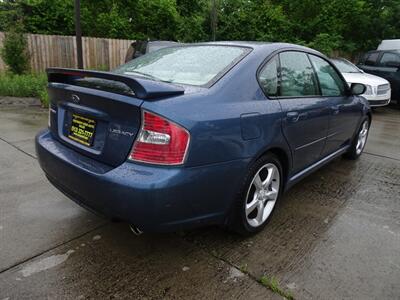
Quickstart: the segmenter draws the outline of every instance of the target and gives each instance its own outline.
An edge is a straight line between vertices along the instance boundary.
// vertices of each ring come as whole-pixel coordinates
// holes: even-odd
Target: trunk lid
[[[49,113],[50,130],[55,138],[69,147],[87,156],[112,166],[118,166],[126,160],[130,152],[137,134],[141,126],[141,106],[143,102],[183,94],[184,89],[170,84],[109,73],[68,69],[48,69],[48,90],[50,102]]]

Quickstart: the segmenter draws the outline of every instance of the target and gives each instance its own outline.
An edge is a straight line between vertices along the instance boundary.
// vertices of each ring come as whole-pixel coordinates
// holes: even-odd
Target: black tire
[[[352,160],[355,160],[359,158],[363,152],[364,148],[368,138],[369,131],[370,125],[370,121],[369,117],[366,117],[361,123],[361,124],[358,130],[357,129],[357,133],[354,138],[350,147],[347,152],[343,155],[344,158]],[[368,129],[365,142],[361,150],[361,151],[362,152],[358,151],[357,146],[359,136],[363,128],[365,122],[367,122]]]
[[[284,183],[282,174],[283,174],[282,166],[277,156],[272,153],[267,153],[253,163],[244,178],[239,192],[234,204],[234,205],[228,226],[230,230],[234,231],[240,235],[247,236],[260,232],[270,221],[277,203],[281,196]],[[279,185],[276,198],[273,202],[274,202],[272,210],[267,217],[267,218],[262,224],[255,227],[248,223],[246,211],[247,198],[253,197],[254,199],[255,195],[251,196],[247,195],[254,184],[253,180],[258,173],[266,171],[268,174],[270,170],[264,166],[271,166],[276,166],[274,173],[276,177],[276,169],[279,173]],[[267,199],[264,207],[267,205],[268,201]],[[266,169],[260,170],[264,167]],[[260,174],[261,179],[261,173]]]

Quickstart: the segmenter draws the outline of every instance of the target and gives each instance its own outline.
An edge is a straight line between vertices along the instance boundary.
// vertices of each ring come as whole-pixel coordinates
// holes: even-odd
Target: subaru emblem
[[[79,103],[80,101],[80,100],[79,96],[78,96],[74,94],[71,96],[72,101],[75,103]]]

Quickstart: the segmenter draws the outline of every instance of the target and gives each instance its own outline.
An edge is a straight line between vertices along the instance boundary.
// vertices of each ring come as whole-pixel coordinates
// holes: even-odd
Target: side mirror
[[[358,83],[352,83],[350,88],[352,96],[353,95],[359,95],[364,94],[366,90],[366,86],[364,84]]]

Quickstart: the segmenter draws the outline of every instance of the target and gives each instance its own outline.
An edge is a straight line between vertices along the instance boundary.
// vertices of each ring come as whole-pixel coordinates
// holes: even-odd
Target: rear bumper
[[[173,231],[192,228],[210,224],[222,224],[229,210],[237,192],[236,188],[243,177],[248,165],[249,160],[238,160],[222,163],[189,168],[152,166],[127,162],[115,168],[103,164],[87,157],[65,146],[53,138],[47,129],[37,135],[35,144],[39,163],[51,183],[77,203],[91,210],[110,218],[115,217],[135,225],[144,231],[158,232],[163,231]]]

